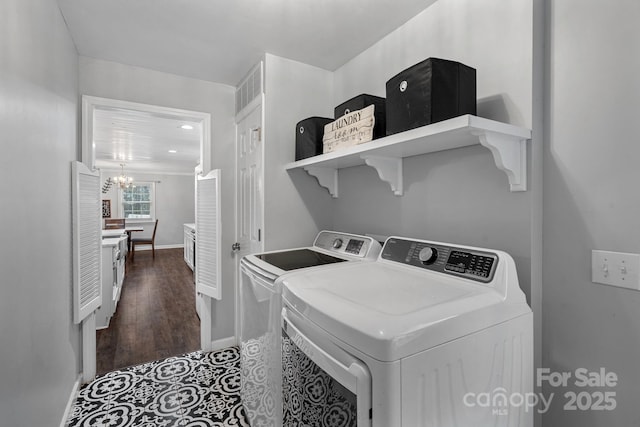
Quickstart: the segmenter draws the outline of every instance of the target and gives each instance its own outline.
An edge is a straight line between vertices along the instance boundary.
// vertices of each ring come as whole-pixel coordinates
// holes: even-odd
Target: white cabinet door
[[[111,246],[102,246],[102,275],[101,279],[102,285],[102,302],[96,313],[96,329],[102,329],[107,328],[114,311],[114,308],[112,300],[113,291],[117,280],[115,275],[113,257],[114,248]]]
[[[189,234],[187,227],[184,227],[183,236],[183,258],[185,262],[191,268],[189,253],[192,247],[190,238],[188,234]]]

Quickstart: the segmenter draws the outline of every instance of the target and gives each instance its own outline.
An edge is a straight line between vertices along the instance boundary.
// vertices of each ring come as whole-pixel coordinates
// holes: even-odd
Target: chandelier
[[[114,181],[121,189],[129,188],[129,187],[133,186],[133,181],[132,177],[126,175],[124,171],[124,167],[125,165],[124,163],[119,165],[121,165],[121,175],[116,177]]]
[[[105,194],[108,192],[112,185],[116,184],[122,189],[130,188],[131,187],[135,187],[133,184],[133,179],[124,173],[124,168],[125,164],[121,164],[122,171],[120,176],[114,178],[108,177],[102,187],[102,193]]]

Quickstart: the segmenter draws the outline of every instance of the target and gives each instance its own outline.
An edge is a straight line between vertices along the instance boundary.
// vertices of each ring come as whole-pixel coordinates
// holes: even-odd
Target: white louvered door
[[[220,170],[213,170],[204,177],[199,176],[197,181],[196,226],[196,261],[195,265],[196,291],[206,296],[221,300],[221,273],[220,269],[221,259],[221,239],[220,230],[221,226],[220,215]]]
[[[75,323],[80,323],[101,305],[101,217],[100,180],[99,171],[93,172],[80,162],[72,162],[72,179],[73,221],[72,227],[73,239],[73,310]]]

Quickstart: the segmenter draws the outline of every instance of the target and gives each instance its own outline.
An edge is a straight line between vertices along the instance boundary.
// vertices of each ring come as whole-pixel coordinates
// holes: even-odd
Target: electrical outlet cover
[[[616,252],[596,250],[592,250],[592,282],[631,289],[640,290],[640,255],[638,254]]]

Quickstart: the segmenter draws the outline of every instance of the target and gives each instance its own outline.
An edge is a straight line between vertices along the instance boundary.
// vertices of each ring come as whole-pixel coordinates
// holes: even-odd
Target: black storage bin
[[[296,126],[296,148],[295,161],[322,154],[323,150],[323,144],[324,126],[329,123],[335,120],[331,118],[315,117],[310,117],[299,122]]]
[[[401,72],[386,82],[386,119],[387,135],[393,134],[433,123],[466,114],[476,115],[476,70],[458,62],[435,58],[429,58]]]
[[[375,121],[373,133],[373,139],[380,138],[386,136],[386,123],[385,98],[366,94],[361,94],[335,107],[334,112],[335,120],[349,112],[360,110],[370,105],[374,104],[374,117]]]

